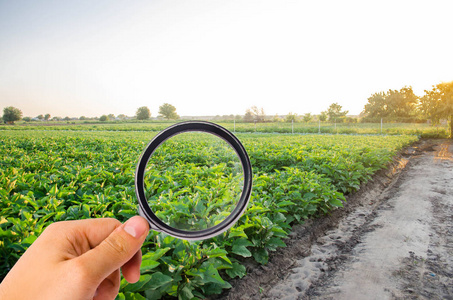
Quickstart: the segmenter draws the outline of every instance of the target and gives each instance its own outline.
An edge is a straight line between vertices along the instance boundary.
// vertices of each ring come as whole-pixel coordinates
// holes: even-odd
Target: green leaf
[[[279,247],[286,247],[286,245],[282,240],[282,239],[277,237],[273,237],[269,239],[266,244],[266,248],[272,251],[274,251]]]
[[[126,300],[126,298],[124,294],[122,293],[118,293],[117,298],[116,296],[115,300]]]
[[[148,300],[145,298],[141,295],[137,293],[126,293],[125,295],[125,299],[128,300]]]
[[[124,292],[136,292],[144,290],[144,286],[151,280],[151,275],[147,274],[143,275],[141,275],[139,281],[135,283],[131,284],[127,284],[124,288]]]
[[[22,240],[22,244],[27,244],[31,245],[37,238],[37,236],[33,235],[29,235],[28,237]]]
[[[230,238],[237,237],[242,237],[247,238],[247,236],[244,232],[243,228],[240,228],[234,227],[230,229],[228,237]]]
[[[305,199],[310,200],[317,197],[317,195],[313,193],[309,192],[310,193],[305,193],[303,197]]]
[[[179,294],[178,295],[178,300],[189,300],[193,298],[195,296],[192,293],[192,289],[190,288],[186,285],[187,286],[183,286],[185,287],[181,289]]]
[[[268,260],[269,258],[267,250],[262,248],[260,248],[255,251],[254,250],[253,256],[255,260],[259,263],[264,265],[268,263]]]
[[[217,270],[213,265],[209,265],[208,269],[205,272],[203,280],[205,283],[209,282],[221,284],[225,284],[225,282],[220,276]]]
[[[224,282],[224,284],[212,283],[207,283],[204,288],[205,293],[206,295],[219,294],[221,293],[223,289],[227,289],[231,288],[231,286],[228,282]]]
[[[246,274],[246,267],[236,262],[234,262],[232,263],[232,267],[231,269],[227,269],[225,272],[232,278],[238,277],[241,278]]]
[[[118,214],[128,219],[132,217],[137,215],[137,212],[133,210],[131,210],[123,209],[125,210],[121,210]]]
[[[153,290],[149,289],[145,291],[145,293],[146,299],[151,300],[157,300],[162,298],[164,293],[159,290]]]
[[[334,198],[330,200],[329,203],[334,206],[337,207],[343,207],[343,205],[342,201],[336,198]]]
[[[157,249],[154,251],[150,251],[143,255],[142,260],[146,260],[148,259],[156,261],[160,258],[171,249],[168,247],[164,247],[166,248],[161,248]]]
[[[218,257],[231,264],[231,262],[226,255],[229,253],[224,249],[218,248],[214,248],[206,253],[206,254],[208,257],[209,258],[213,258]]]
[[[143,273],[147,272],[155,268],[160,265],[160,263],[153,260],[147,259],[143,260],[142,258],[142,262],[140,268],[140,272]]]
[[[241,239],[237,239],[233,242],[232,249],[232,253],[239,255],[243,257],[249,257],[253,254],[245,247],[250,246],[254,245],[249,241],[243,238],[239,238]]]
[[[295,205],[295,203],[291,201],[286,200],[284,201],[279,201],[277,204],[278,207],[283,207],[291,205]]]
[[[164,285],[173,281],[173,278],[169,276],[165,275],[160,272],[156,272],[151,275],[151,279],[148,281],[144,287],[145,291],[147,289],[156,289]]]
[[[52,196],[56,196],[58,192],[58,188],[56,183],[49,191],[48,194]]]

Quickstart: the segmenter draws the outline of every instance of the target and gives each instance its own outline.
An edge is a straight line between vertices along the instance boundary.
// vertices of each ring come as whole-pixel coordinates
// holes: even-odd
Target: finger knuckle
[[[122,257],[130,253],[130,248],[127,241],[123,236],[118,234],[119,235],[110,236],[105,240],[106,244],[106,248],[107,247],[109,252],[116,256]]]

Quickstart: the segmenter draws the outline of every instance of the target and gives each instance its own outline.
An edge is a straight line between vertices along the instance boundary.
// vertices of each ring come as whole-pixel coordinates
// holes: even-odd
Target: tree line
[[[423,121],[430,120],[434,123],[438,123],[442,119],[449,119],[451,122],[453,115],[453,82],[441,83],[433,86],[431,90],[425,90],[425,94],[420,97],[414,94],[412,87],[404,87],[399,90],[390,90],[373,94],[369,97],[362,113],[365,120],[373,121],[382,118],[392,119],[398,121],[402,121],[406,120],[415,121],[419,120]]]
[[[168,103],[165,103],[159,107],[158,117],[160,117],[169,120],[175,120],[180,118],[176,111],[176,107]],[[146,106],[142,106],[137,109],[136,114],[136,118],[139,120],[146,120],[150,118],[151,117],[151,113],[148,107]]]
[[[38,121],[69,121],[77,119],[80,120],[98,120],[102,122],[114,120],[125,120],[130,118],[123,114],[119,114],[117,117],[113,114],[103,115],[100,117],[90,118],[83,116],[79,118],[73,118],[67,117],[63,118],[59,117],[53,117],[52,119],[50,114],[41,115],[41,114],[34,118],[28,117],[23,117],[22,118],[23,114],[21,110],[13,106],[9,106],[4,108],[3,112],[3,116],[0,117],[0,121],[9,124],[14,124],[15,121],[24,120],[25,122]],[[169,120],[178,119],[181,117],[177,114],[175,106],[168,103],[164,103],[163,105],[159,106],[158,118],[161,118]],[[147,106],[142,106],[137,109],[136,113],[135,118],[139,120],[146,120],[151,118],[151,112]]]
[[[449,120],[451,133],[453,130],[453,82],[444,82],[433,86],[431,90],[425,90],[424,95],[420,97],[414,94],[412,87],[404,87],[399,90],[390,90],[373,94],[369,97],[362,113],[364,121],[374,122],[384,118],[388,120],[392,120],[402,122],[424,122],[429,119],[433,124],[437,124],[442,120]]]
[[[315,120],[325,122],[325,121],[336,122],[357,122],[357,118],[347,117],[348,111],[344,111],[341,105],[337,103],[332,103],[327,109],[326,111],[322,111],[319,115],[314,115],[310,113],[305,114],[300,116],[296,113],[290,112],[285,116],[267,116],[265,113],[263,108],[258,108],[257,106],[253,106],[247,109],[245,114],[242,120],[245,122],[298,122],[302,121],[307,123]]]
[[[415,94],[410,86],[406,86],[398,90],[394,90],[390,89],[386,92],[382,91],[371,95],[368,99],[360,116],[361,122],[379,122],[383,117],[386,121],[405,122],[424,122],[429,119],[433,124],[437,124],[442,120],[449,120],[451,132],[453,132],[453,82],[435,84],[431,90],[425,90],[425,94],[420,97]],[[299,117],[296,113],[290,112],[284,117],[277,116],[272,117],[266,116],[264,109],[256,106],[249,107],[243,116],[237,116],[229,115],[235,120],[241,120],[245,122],[254,122],[277,121],[295,122],[299,121],[312,122],[316,117],[309,112]],[[343,111],[341,105],[337,103],[332,103],[327,109],[316,116],[317,120],[321,121],[340,122],[357,122],[357,118],[347,117],[348,111]],[[176,111],[176,107],[168,103],[165,103],[159,107],[159,112],[158,117],[163,118],[168,120],[180,118]],[[11,106],[4,108],[3,122],[12,124],[22,118],[22,112],[16,108]],[[135,118],[139,120],[146,120],[151,118],[151,113],[148,107],[142,106],[137,109]],[[127,117],[122,114],[116,117],[112,114],[108,115],[102,115],[98,120],[105,121],[116,119],[126,119]],[[50,121],[50,114],[36,116],[36,119]],[[31,121],[31,117],[24,117],[24,121]],[[89,119],[82,116],[80,120]],[[213,118],[221,119],[220,115]],[[64,120],[71,120],[67,116]]]

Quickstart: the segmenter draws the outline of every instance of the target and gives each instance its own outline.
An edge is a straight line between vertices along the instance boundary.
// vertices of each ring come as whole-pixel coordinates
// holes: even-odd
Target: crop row
[[[327,134],[358,134],[417,135],[426,138],[447,138],[449,133],[446,125],[440,125],[434,126],[429,124],[411,123],[372,123],[343,123],[335,124],[330,122],[314,123],[290,123],[278,122],[254,123],[230,122],[220,122],[219,124],[231,131],[237,133],[295,133],[316,134],[320,133]],[[0,126],[0,130],[43,130],[66,131],[160,131],[175,123],[174,121],[143,121],[141,122],[127,123],[123,122],[105,123],[92,123],[56,124],[52,122],[37,125],[33,124],[10,126]]]
[[[358,189],[360,185],[370,179],[372,174],[387,164],[396,151],[417,138],[409,136],[365,136],[293,135],[289,136],[273,135],[239,135],[251,159],[254,175],[254,185],[250,203],[246,211],[233,228],[212,239],[196,242],[179,240],[158,232],[151,232],[142,249],[144,254],[140,280],[133,285],[123,281],[118,299],[157,299],[174,296],[183,299],[203,298],[208,295],[219,293],[230,286],[228,279],[245,276],[246,271],[242,263],[244,258],[251,257],[259,263],[266,264],[272,251],[284,246],[292,225],[342,206],[345,199],[344,195]],[[0,199],[0,278],[4,277],[20,256],[50,223],[63,220],[103,217],[113,217],[123,221],[136,214],[137,206],[134,189],[134,170],[140,154],[151,137],[149,133],[137,132],[112,133],[4,131],[0,133]],[[198,139],[184,141],[184,152],[181,148],[169,147],[179,153],[181,161],[193,154],[203,152],[204,148]],[[204,176],[203,164],[191,164],[191,173],[185,175],[188,188],[193,188],[198,176]],[[169,183],[156,188],[155,194],[172,193],[172,206],[176,206],[173,185]],[[220,168],[232,168],[227,163],[220,161],[215,164]],[[161,155],[172,155],[169,151]]]

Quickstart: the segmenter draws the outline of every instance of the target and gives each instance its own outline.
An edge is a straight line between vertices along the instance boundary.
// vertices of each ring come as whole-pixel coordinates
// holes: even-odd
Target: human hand
[[[6,276],[0,286],[0,299],[114,299],[118,293],[120,284],[120,268],[125,279],[131,283],[138,282],[140,275],[141,253],[140,249],[149,231],[149,225],[143,217],[134,216],[122,225],[117,219],[89,219],[73,221],[56,222],[47,227],[39,237],[22,256]]]

